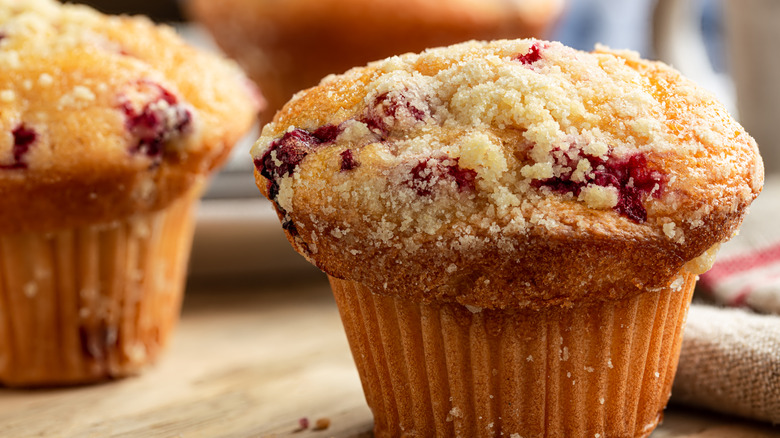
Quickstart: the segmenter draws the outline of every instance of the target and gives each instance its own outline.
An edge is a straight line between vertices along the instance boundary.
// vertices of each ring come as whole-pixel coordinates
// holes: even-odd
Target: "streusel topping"
[[[432,294],[452,295],[466,304],[479,304],[472,291],[479,282],[500,280],[514,299],[523,299],[523,290],[555,288],[560,275],[538,272],[522,284],[503,271],[522,259],[545,259],[555,253],[583,263],[603,253],[597,266],[573,268],[563,285],[578,291],[548,290],[544,298],[553,300],[573,294],[619,295],[623,284],[635,288],[669,283],[683,264],[731,235],[741,220],[743,210],[760,191],[764,174],[755,143],[712,97],[663,64],[644,61],[632,52],[612,52],[602,47],[589,54],[556,43],[534,40],[474,42],[386,59],[324,80],[319,87],[299,93],[264,130],[253,151],[260,186],[275,203],[285,228],[297,249],[332,275],[372,284],[391,277],[386,287],[400,294],[412,284]],[[637,246],[659,266],[634,274],[652,262],[624,254]],[[399,276],[404,284],[392,284]]]
[[[170,27],[156,26],[146,18],[105,16],[85,6],[63,5],[51,0],[0,0],[0,129],[0,190],[4,203],[0,230],[59,227],[41,217],[38,226],[14,225],[32,223],[21,214],[9,213],[21,198],[39,197],[40,216],[52,209],[64,220],[59,199],[63,192],[72,197],[68,203],[86,203],[74,216],[86,216],[76,222],[111,220],[112,213],[90,205],[108,198],[117,210],[145,210],[162,208],[192,183],[197,176],[217,166],[240,135],[249,127],[260,102],[238,68],[228,61],[187,46]]]

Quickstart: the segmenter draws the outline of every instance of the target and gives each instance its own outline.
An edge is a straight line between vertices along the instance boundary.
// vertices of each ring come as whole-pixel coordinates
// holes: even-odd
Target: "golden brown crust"
[[[468,1],[374,0],[368,8],[363,0],[288,0],[283,2],[264,0],[192,0],[187,3],[193,16],[207,27],[224,50],[238,61],[260,86],[270,105],[262,116],[267,122],[297,91],[316,85],[325,75],[343,72],[352,67],[389,56],[473,39],[482,40],[525,37],[544,37],[562,9],[563,2],[558,0],[484,1]]]
[[[46,0],[22,2],[0,0],[0,58],[5,66],[0,73],[0,212],[0,232],[41,231],[113,220],[135,212],[140,213],[162,209],[223,162],[231,147],[251,125],[260,101],[248,81],[232,63],[189,47],[169,28],[155,25],[145,18],[103,16],[86,7],[62,5]]]
[[[297,96],[267,125],[254,149],[257,185],[276,205],[289,238],[298,251],[330,275],[365,284],[372,289],[425,301],[451,301],[483,307],[565,305],[578,301],[624,298],[675,282],[684,265],[734,234],[752,200],[760,193],[764,172],[756,144],[713,98],[665,65],[640,60],[636,55],[599,50],[591,55],[542,41],[522,40],[465,44],[387,60],[331,78]]]

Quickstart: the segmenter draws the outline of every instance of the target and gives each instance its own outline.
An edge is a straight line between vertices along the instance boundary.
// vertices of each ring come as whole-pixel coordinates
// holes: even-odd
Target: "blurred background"
[[[309,86],[323,76],[322,72],[339,72],[353,65],[404,51],[415,50],[438,43],[445,44],[469,38],[523,37],[532,36],[555,40],[581,50],[591,50],[595,44],[603,44],[612,48],[634,50],[646,58],[663,60],[676,66],[689,76],[712,91],[732,110],[736,110],[732,86],[727,75],[728,64],[724,40],[724,3],[737,3],[733,0],[518,0],[508,3],[521,5],[510,18],[520,24],[509,29],[504,22],[489,22],[492,26],[503,28],[491,33],[478,28],[481,16],[468,23],[472,28],[457,33],[443,27],[436,29],[437,37],[426,41],[419,28],[411,29],[417,42],[405,41],[396,34],[389,38],[382,35],[382,44],[370,43],[374,46],[388,46],[387,40],[403,40],[388,48],[375,48],[372,52],[345,59],[342,63],[320,67],[325,61],[318,59],[311,79],[293,85],[296,91],[302,85]],[[290,98],[286,93],[277,103],[273,96],[280,83],[275,81],[270,88],[261,73],[253,70],[256,65],[250,58],[267,58],[267,53],[279,47],[300,50],[300,46],[284,46],[277,41],[269,43],[271,31],[253,32],[246,29],[248,23],[271,28],[289,24],[282,15],[269,11],[277,3],[266,0],[231,0],[218,2],[210,0],[78,0],[108,13],[146,14],[156,21],[174,24],[191,39],[214,48],[220,47],[241,62],[252,77],[265,86],[264,93],[271,102],[261,121],[268,121],[275,110]],[[293,39],[294,30],[286,34],[277,28],[275,39]],[[327,37],[335,26],[331,23],[319,37]],[[383,21],[394,21],[407,14],[402,12]],[[275,59],[277,71],[285,61],[281,56]],[[443,10],[446,3],[427,1]],[[382,2],[366,1],[365,9]],[[391,22],[386,26],[398,29],[401,23]],[[691,55],[691,46],[705,51]],[[357,27],[352,33],[370,33]],[[319,43],[340,43],[344,46],[344,41],[334,40]],[[382,27],[385,23],[370,23],[375,27]],[[304,45],[312,42],[299,37]],[[377,34],[385,30],[380,28],[372,31]],[[676,51],[681,46],[685,56]],[[692,68],[693,63],[704,64]],[[372,39],[363,34],[362,39]],[[754,3],[762,0],[746,0]]]
[[[644,57],[655,58],[652,43],[652,16],[657,0],[566,0],[562,15],[551,27],[549,38],[581,50],[590,50],[597,42],[611,47],[638,51]],[[86,0],[77,2],[88,4],[108,13],[146,14],[158,22],[181,23],[191,18],[184,0]],[[723,72],[726,68],[726,63],[722,36],[723,28],[721,0],[685,0],[694,4],[694,8],[700,11],[698,16],[699,26],[705,37],[708,52],[717,71]]]
[[[591,48],[598,42],[614,47],[625,48],[638,51],[645,56],[652,56],[652,50],[650,46],[651,18],[655,0],[567,0],[561,19],[554,25],[552,38],[571,46],[583,50]],[[88,4],[107,13],[119,14],[124,13],[148,15],[158,22],[181,22],[187,19],[186,7],[178,0],[86,0],[77,2]],[[715,44],[721,44],[718,35],[721,31],[721,5],[719,0],[690,0],[702,7],[701,22],[702,28]],[[719,66],[724,67],[722,58],[717,51]]]
[[[334,2],[311,2],[305,15],[313,15],[310,21],[298,11],[278,11],[284,3],[262,0],[90,0],[82,2],[109,13],[146,14],[156,21],[170,23],[195,44],[224,52],[235,57],[259,85],[270,106],[260,118],[257,129],[237,147],[230,161],[213,182],[200,211],[190,268],[191,276],[254,274],[269,270],[315,270],[294,252],[284,238],[275,214],[254,185],[248,151],[261,126],[295,91],[315,84],[321,76],[393,54],[469,39],[535,36],[559,41],[578,49],[591,50],[597,42],[615,49],[635,50],[644,57],[668,62],[716,95],[733,114],[748,113],[755,103],[738,107],[734,83],[729,73],[729,53],[741,52],[748,43],[740,42],[737,50],[727,50],[727,33],[740,24],[727,23],[726,16],[749,15],[745,10],[767,8],[767,4],[780,5],[778,0],[580,0],[522,0],[495,3],[512,8],[495,16],[474,13],[464,21],[457,13],[456,8],[467,9],[468,2],[419,2],[437,6],[442,19],[422,22],[405,11],[380,11],[377,18],[364,28],[356,27],[348,15],[343,22],[331,22],[347,12],[319,11],[320,15],[329,13],[327,27],[312,8],[314,4],[330,5]],[[770,123],[740,120],[758,140],[770,169],[772,160],[765,150],[775,137],[761,133],[762,125],[774,125],[779,109],[771,115]],[[363,3],[362,15],[389,2],[377,0]],[[743,83],[763,83],[742,65]],[[772,95],[763,89],[753,93],[766,100]],[[777,12],[752,14],[780,17],[780,9],[773,7]],[[333,29],[349,26],[350,32],[338,32]],[[759,111],[763,117],[772,108]],[[743,21],[748,23],[755,18],[748,16]],[[770,20],[766,26],[775,27]]]

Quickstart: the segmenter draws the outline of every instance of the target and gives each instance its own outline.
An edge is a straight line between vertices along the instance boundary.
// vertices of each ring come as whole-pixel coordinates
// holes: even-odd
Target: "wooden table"
[[[0,437],[268,437],[371,437],[372,418],[366,405],[334,302],[325,278],[315,273],[303,274],[296,270],[293,282],[258,279],[235,280],[230,283],[212,280],[191,280],[180,325],[171,347],[161,362],[139,377],[98,385],[64,389],[24,391],[0,389]],[[736,438],[780,436],[780,428],[671,406],[662,425],[652,438],[680,437]],[[307,417],[313,425],[318,418],[328,418],[331,426],[321,431],[296,431],[301,417]],[[285,278],[278,274],[265,278]]]

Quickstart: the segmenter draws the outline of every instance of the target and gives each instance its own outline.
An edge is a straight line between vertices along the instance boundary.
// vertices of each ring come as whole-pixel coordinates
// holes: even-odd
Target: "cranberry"
[[[606,187],[607,186],[620,187],[622,179],[620,176],[613,173],[609,173],[608,171],[594,171],[591,178],[590,177],[589,182],[598,186]]]
[[[652,191],[655,186],[659,181],[659,173],[651,170],[647,167],[647,158],[643,155],[638,154],[630,157],[626,165],[628,169],[628,176],[631,178],[633,186],[643,191]]]
[[[283,229],[288,231],[290,234],[295,236],[299,235],[297,228],[293,222],[286,216],[284,220],[282,222],[282,227]]]
[[[534,186],[545,186],[558,193],[572,193],[576,196],[578,196],[584,186],[583,184],[571,180],[569,176],[564,177],[554,177],[538,182],[534,182]]]
[[[340,167],[341,171],[349,171],[354,169],[361,164],[355,160],[353,153],[351,149],[347,149],[340,154],[341,160],[341,165]]]
[[[275,200],[278,195],[279,187],[277,183],[273,181],[269,181],[268,184],[268,190],[270,199]]]
[[[571,181],[572,172],[548,179],[534,181],[534,186],[545,186],[559,193],[571,193],[578,196],[584,186],[590,184],[605,187],[615,187],[619,192],[618,202],[614,210],[636,222],[641,223],[647,221],[647,213],[642,203],[642,198],[664,182],[664,178],[662,174],[649,168],[646,156],[639,154],[635,154],[628,157],[619,159],[605,159],[587,156],[585,157],[594,169],[583,181]]]
[[[165,143],[187,132],[192,127],[192,116],[189,110],[178,102],[176,96],[158,84],[142,80],[138,85],[151,91],[153,97],[141,107],[123,96],[120,105],[126,117],[125,126],[137,140],[131,152],[144,154],[152,158],[158,158],[162,156]]]
[[[383,106],[384,115],[396,118],[403,116],[402,111],[406,111],[412,118],[419,121],[423,120],[425,116],[425,112],[414,106],[408,100],[404,99],[402,95],[396,95],[395,97],[391,97],[388,92],[377,97],[377,104]]]
[[[272,143],[271,147],[263,156],[261,160],[260,173],[266,178],[270,180],[275,180],[292,174],[294,170],[310,151],[315,144],[319,144],[319,140],[310,133],[301,129],[295,129],[295,130],[285,133],[283,137]]]
[[[423,121],[427,112],[416,107],[401,93],[392,93],[386,92],[377,96],[373,104],[367,108],[364,114],[359,120],[364,123],[373,131],[378,133],[384,137],[386,137],[390,128],[386,118],[390,118],[392,122],[399,120],[408,120]]]
[[[328,124],[320,127],[315,130],[312,134],[320,143],[329,143],[335,141],[338,136],[341,132],[341,128],[337,125]]]
[[[458,159],[449,159],[450,163],[445,165],[444,159],[435,158],[421,161],[411,170],[411,178],[408,182],[408,186],[416,190],[417,194],[421,196],[431,196],[433,187],[440,179],[451,179],[455,181],[459,191],[474,190],[475,186],[476,173],[474,170],[461,168],[458,164]]]
[[[254,164],[259,173],[268,180],[268,190],[269,198],[275,202],[279,191],[279,180],[286,176],[292,175],[296,168],[310,152],[319,146],[334,141],[342,131],[338,125],[325,125],[312,132],[297,128],[287,132],[280,138],[274,141],[262,157],[254,160]],[[277,203],[277,207],[285,216],[281,226],[293,235],[298,235],[297,229],[284,210]]]
[[[476,170],[460,168],[457,164],[447,167],[447,174],[454,179],[460,191],[471,190],[475,190]]]
[[[640,154],[634,154],[627,159],[608,162],[604,165],[610,172],[620,176],[620,185],[614,185],[619,188],[620,192],[619,200],[615,210],[639,223],[646,221],[647,213],[641,201],[643,195],[651,192],[663,182],[664,178],[659,172],[651,170],[647,165],[647,160],[645,156]]]
[[[539,43],[533,43],[528,52],[524,54],[517,55],[514,59],[515,59],[526,65],[529,65],[541,60],[541,55]]]
[[[340,128],[335,125],[325,125],[311,133],[305,130],[297,128],[287,132],[279,139],[273,142],[262,158],[255,160],[255,166],[264,177],[270,181],[275,181],[283,177],[291,175],[300,162],[317,146],[334,141],[340,132]]]
[[[28,167],[27,163],[24,160],[24,156],[29,152],[30,146],[37,140],[37,134],[33,129],[29,128],[23,124],[21,124],[13,130],[12,133],[14,139],[14,143],[12,151],[14,160],[13,164],[4,165],[0,165],[0,169],[24,169]]]
[[[22,158],[29,150],[29,148],[36,139],[37,135],[35,131],[22,124],[13,130],[14,143],[13,152],[15,161],[20,162]]]
[[[624,186],[619,189],[619,199],[617,205],[614,207],[617,212],[639,223],[644,223],[647,219],[647,213],[641,201],[642,195],[642,191],[634,187],[628,187]]]

